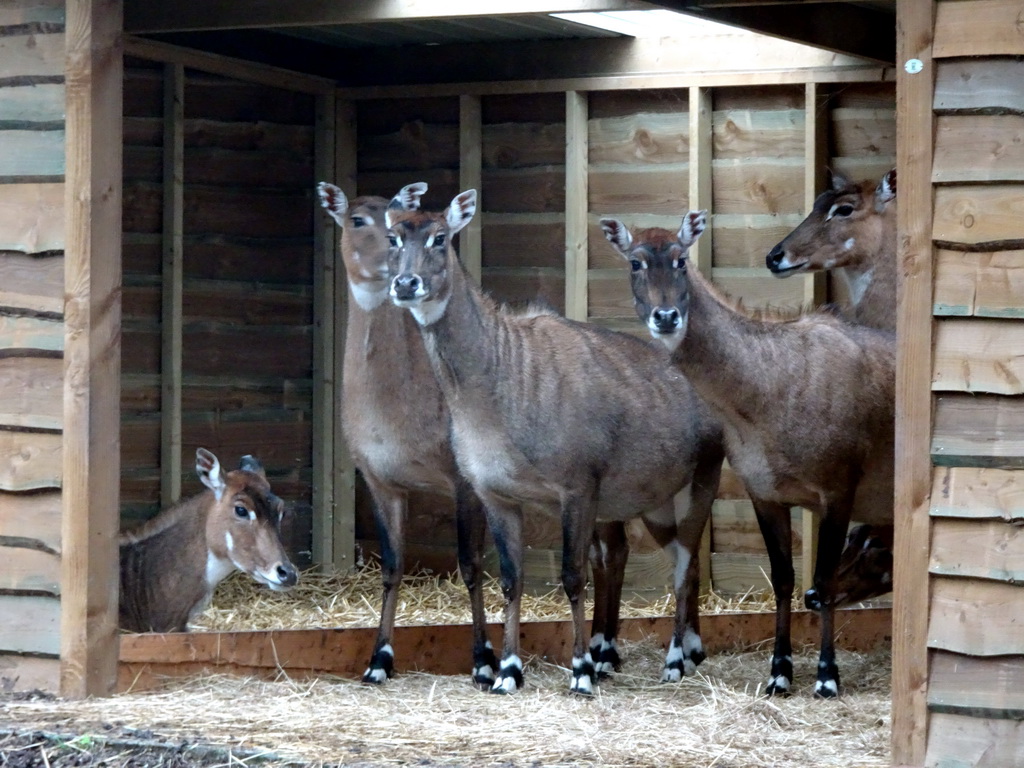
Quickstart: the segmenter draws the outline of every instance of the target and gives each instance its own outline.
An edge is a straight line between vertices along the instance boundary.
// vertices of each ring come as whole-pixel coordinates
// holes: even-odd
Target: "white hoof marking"
[[[663,671],[661,682],[666,683],[672,683],[679,682],[682,678],[681,671],[677,668],[670,668],[666,667]]]
[[[815,683],[815,694],[821,694],[825,693],[832,696],[838,696],[838,688],[836,682],[833,680],[820,681],[820,680]]]
[[[512,676],[496,678],[491,690],[510,694],[516,692],[517,686],[515,679]]]
[[[769,685],[774,687],[775,690],[782,691],[788,691],[790,687],[790,682],[788,678],[782,675],[778,675],[771,679]]]
[[[387,675],[385,670],[380,668],[374,669],[368,668],[364,674],[364,679],[374,683],[382,683],[386,681]]]

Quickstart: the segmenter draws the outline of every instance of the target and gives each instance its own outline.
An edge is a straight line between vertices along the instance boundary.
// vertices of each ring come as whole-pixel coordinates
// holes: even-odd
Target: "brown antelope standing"
[[[736,309],[695,270],[688,269],[687,250],[705,228],[705,212],[689,212],[677,233],[655,228],[632,232],[618,220],[601,220],[607,238],[632,267],[631,281],[637,312],[654,336],[672,350],[673,360],[723,422],[727,457],[748,488],[768,550],[777,605],[777,629],[768,694],[789,692],[792,681],[790,610],[794,581],[791,551],[790,506],[803,506],[820,515],[819,546],[814,575],[815,599],[807,601],[822,611],[821,652],[815,694],[825,697],[839,695],[839,678],[833,644],[836,570],[851,517],[870,523],[892,524],[893,496],[894,420],[894,336],[823,314],[809,314],[790,321],[759,320]]]
[[[373,497],[381,550],[383,601],[378,635],[369,665],[362,682],[382,684],[392,675],[394,663],[392,640],[400,585],[404,571],[404,538],[410,492],[423,491],[455,499],[459,569],[470,596],[473,626],[473,679],[480,687],[491,687],[497,662],[487,636],[481,577],[486,520],[478,497],[458,472],[450,444],[448,412],[432,371],[415,321],[389,301],[390,277],[387,270],[388,239],[384,219],[387,208],[416,209],[428,186],[421,182],[405,186],[390,202],[383,197],[359,197],[350,202],[339,188],[323,181],[317,186],[320,203],[342,229],[341,249],[349,286],[348,314],[342,386],[342,427],[356,467],[360,470]]]
[[[253,456],[243,456],[239,469],[223,473],[216,455],[203,448],[197,449],[196,472],[208,490],[167,508],[136,531],[120,536],[120,589],[119,622],[121,629],[138,632],[187,631],[187,622],[204,609],[217,584],[237,568],[274,590],[288,589],[297,582],[297,572],[287,556],[280,538],[280,524],[285,510],[282,500],[272,493],[261,464]]]
[[[477,207],[475,190],[460,193],[444,214],[389,212],[391,295],[397,305],[408,308],[418,322],[432,366],[452,414],[452,442],[459,466],[483,500],[499,554],[502,587],[506,602],[502,663],[492,691],[510,693],[522,686],[522,665],[519,655],[519,612],[522,589],[522,506],[529,504],[561,518],[563,529],[562,583],[571,604],[574,632],[571,691],[592,694],[597,670],[586,641],[584,615],[585,564],[595,522],[623,521],[642,514],[653,535],[675,559],[676,628],[666,660],[663,679],[676,680],[704,657],[696,619],[697,548],[717,490],[722,458],[721,429],[683,376],[670,366],[663,351],[636,338],[540,311],[513,312],[500,308],[465,276],[450,239],[470,221]],[[674,516],[668,502],[682,490],[690,505]]]
[[[770,251],[766,258],[767,268],[779,278],[803,272],[834,269],[845,281],[852,306],[850,317],[854,322],[893,332],[896,325],[896,170],[891,170],[876,184],[870,180],[854,184],[837,174],[832,177],[832,188],[819,195],[806,219]]]

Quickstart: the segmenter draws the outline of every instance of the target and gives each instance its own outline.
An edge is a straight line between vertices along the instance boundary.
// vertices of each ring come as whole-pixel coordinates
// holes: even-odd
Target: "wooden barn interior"
[[[262,458],[276,492],[292,504],[287,543],[298,564],[347,570],[377,549],[368,495],[347,461],[337,416],[347,290],[337,253],[338,231],[316,204],[314,184],[329,179],[349,193],[390,195],[412,180],[429,182],[425,206],[441,209],[462,188],[480,190],[481,212],[459,239],[460,257],[486,290],[504,302],[546,302],[570,317],[641,335],[622,265],[600,233],[598,217],[675,228],[686,209],[708,208],[711,226],[691,255],[698,269],[748,306],[795,307],[847,298],[821,275],[777,280],[764,268],[764,255],[806,215],[829,170],[873,180],[898,166],[900,233],[895,599],[893,610],[893,760],[896,765],[1007,765],[1024,750],[1024,654],[1017,611],[1024,554],[1018,325],[1023,306],[1021,184],[1024,179],[1024,44],[1015,30],[1019,4],[1000,0],[910,0],[906,3],[642,2],[615,0],[488,4],[487,16],[462,2],[341,4],[96,0],[17,0],[0,9],[0,123],[9,147],[0,153],[0,317],[7,404],[0,408],[0,546],[9,564],[0,577],[0,678],[80,696],[111,691],[117,678],[115,534],[198,487],[192,467],[196,447],[209,447],[229,466],[247,452]],[[726,471],[704,547],[704,584],[726,594],[766,587],[767,556],[741,482]],[[678,38],[634,37],[546,15],[660,8],[733,25]],[[452,512],[438,499],[422,498],[408,521],[409,560],[443,572],[455,568]],[[557,583],[561,535],[556,521],[530,518],[526,577],[537,590]],[[670,578],[667,561],[638,524],[632,528],[628,589],[659,595]],[[796,510],[800,555],[814,549],[811,517]]]

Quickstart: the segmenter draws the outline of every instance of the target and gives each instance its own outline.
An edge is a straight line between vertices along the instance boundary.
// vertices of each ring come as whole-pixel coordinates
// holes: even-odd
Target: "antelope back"
[[[662,341],[673,350],[685,334],[689,295],[688,250],[697,240],[706,227],[706,211],[691,211],[684,216],[679,230],[674,233],[667,229],[655,228],[632,231],[623,223],[614,219],[601,219],[601,226],[609,242],[631,266],[630,280],[637,314],[646,325],[654,338]]]
[[[796,228],[773,248],[766,257],[766,267],[779,278],[805,271],[826,270],[863,264],[884,257],[895,258],[896,231],[896,170],[891,170],[877,184],[871,180],[853,184],[837,174],[833,176],[831,188],[818,196],[811,212]]]
[[[238,470],[223,472],[216,455],[201,447],[197,452],[196,470],[201,480],[212,493],[205,496],[205,539],[209,564],[217,561],[229,563],[276,591],[286,589],[297,583],[297,572],[287,555],[281,539],[281,525],[285,512],[284,502],[273,493],[261,463],[252,456],[243,456]]]
[[[386,298],[386,291],[390,278],[387,267],[388,239],[385,217],[386,210],[409,211],[419,209],[421,196],[429,189],[426,183],[418,182],[405,186],[390,200],[376,196],[358,197],[350,201],[339,187],[321,181],[316,188],[322,206],[342,229],[341,248],[347,276],[356,300],[366,308],[365,303],[375,297],[381,301]]]

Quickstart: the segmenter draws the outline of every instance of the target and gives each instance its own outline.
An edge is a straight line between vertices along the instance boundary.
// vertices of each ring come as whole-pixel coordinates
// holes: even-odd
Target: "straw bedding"
[[[710,656],[695,677],[671,685],[658,684],[664,651],[653,642],[623,643],[624,670],[602,685],[593,700],[582,700],[568,695],[569,670],[540,659],[527,659],[525,688],[514,696],[500,697],[477,692],[467,677],[401,673],[381,689],[342,679],[290,680],[284,673],[274,682],[217,675],[170,682],[164,690],[79,702],[27,697],[4,697],[0,720],[21,729],[100,734],[145,732],[164,743],[200,740],[220,745],[192,763],[235,765],[268,759],[275,764],[375,766],[702,766],[720,768],[802,768],[809,766],[887,766],[890,723],[888,651],[838,654],[845,694],[837,701],[818,701],[811,696],[817,657],[815,648],[795,654],[796,690],[792,698],[767,700],[759,695],[768,672],[769,638],[758,649]],[[231,580],[199,624],[207,629],[262,627],[262,613],[273,609],[272,626],[376,624],[380,574],[371,569],[354,579],[345,577],[340,594],[329,578],[305,576],[305,590],[322,594],[276,594],[264,589],[252,590],[261,603],[259,609],[238,605],[235,590],[251,590],[245,579]],[[466,621],[464,588],[448,580],[421,575],[403,587],[403,621]],[[558,593],[531,600],[526,609],[531,619],[562,618],[566,600]],[[632,601],[626,615],[666,614],[672,603]],[[488,586],[489,614],[497,619],[502,600],[494,584]],[[751,609],[749,601],[718,602],[721,610]],[[148,759],[138,762],[110,760],[109,766],[172,764]]]

